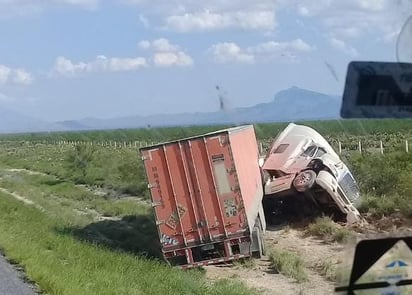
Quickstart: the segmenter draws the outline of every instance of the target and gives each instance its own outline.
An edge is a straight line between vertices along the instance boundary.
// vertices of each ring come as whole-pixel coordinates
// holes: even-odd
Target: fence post
[[[409,147],[408,140],[405,140],[405,150],[407,154],[409,151]]]
[[[339,154],[342,154],[342,145],[340,141],[338,141],[338,150]]]
[[[380,144],[380,152],[383,156],[384,152],[383,147],[383,143],[381,139]]]
[[[361,142],[359,139],[358,145],[359,153],[362,154],[362,147]]]

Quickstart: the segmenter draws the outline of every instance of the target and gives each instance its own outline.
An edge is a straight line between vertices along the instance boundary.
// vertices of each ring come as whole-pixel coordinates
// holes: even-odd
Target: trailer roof
[[[163,142],[148,146],[140,148],[139,150],[145,150],[150,149],[161,146],[180,142],[189,140],[194,139],[202,138],[224,133],[228,133],[228,134],[240,131],[246,129],[253,128],[253,124],[247,124],[249,125],[244,125],[222,129],[215,131],[199,135],[188,137],[170,141]]]

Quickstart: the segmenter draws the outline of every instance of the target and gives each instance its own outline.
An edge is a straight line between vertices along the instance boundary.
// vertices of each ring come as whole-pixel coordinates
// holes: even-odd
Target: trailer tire
[[[305,170],[303,171],[302,171],[297,175],[293,181],[293,185],[295,189],[299,192],[304,192],[312,188],[315,183],[316,179],[316,172],[312,170]]]

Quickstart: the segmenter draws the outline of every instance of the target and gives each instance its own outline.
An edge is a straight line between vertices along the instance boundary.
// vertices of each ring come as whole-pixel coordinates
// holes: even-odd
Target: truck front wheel
[[[295,178],[293,181],[293,185],[295,189],[299,192],[304,192],[312,188],[315,183],[316,179],[316,172],[312,170],[304,170],[306,171],[301,171]]]

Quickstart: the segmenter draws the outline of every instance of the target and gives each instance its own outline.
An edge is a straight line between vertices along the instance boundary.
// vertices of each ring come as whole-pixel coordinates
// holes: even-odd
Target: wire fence
[[[343,140],[336,138],[328,138],[328,140],[338,154],[342,154],[347,152],[368,153],[383,154],[396,151],[409,153],[410,145],[411,140],[405,139],[385,141],[381,140],[353,139],[347,139]],[[6,141],[0,141],[0,145],[17,147],[22,146],[50,145],[65,146],[80,146],[78,145],[109,148],[114,149],[137,149],[158,144],[160,142],[146,141],[83,141],[61,140],[21,141]],[[271,139],[257,141],[260,153],[263,154],[267,153],[270,148],[272,141]]]
[[[338,139],[329,141],[334,150],[340,155],[349,152],[356,152],[360,154],[370,153],[383,155],[383,154],[391,152],[404,152],[409,153],[410,145],[411,140],[397,140],[385,141],[381,140],[377,141],[365,140],[346,140],[342,141]],[[261,153],[266,153],[270,149],[270,145],[259,142],[259,149]]]

